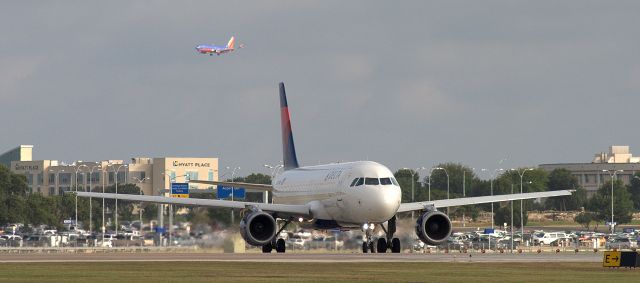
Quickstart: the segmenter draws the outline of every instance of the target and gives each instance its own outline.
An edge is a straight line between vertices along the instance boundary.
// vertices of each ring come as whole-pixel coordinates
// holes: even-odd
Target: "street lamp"
[[[523,192],[523,177],[526,172],[534,170],[533,168],[526,168],[521,171],[518,169],[511,169],[509,170],[516,171],[520,177],[520,194],[524,193]],[[520,211],[521,233],[521,237],[524,238],[524,234],[523,217],[523,201],[521,198],[520,203]]]
[[[493,195],[493,182],[497,172],[503,171],[505,170],[501,168],[499,169],[494,169],[492,173],[490,175],[490,193],[492,197]],[[494,228],[494,204],[495,203],[491,202],[491,226],[493,230]],[[488,171],[488,169],[481,169],[481,171]]]
[[[410,170],[411,174],[411,202],[414,202],[414,190],[415,182],[414,177],[418,172],[420,170],[426,170],[426,168],[424,167],[418,167],[414,169],[403,167],[405,168],[401,168],[405,170]],[[414,220],[414,211],[411,211],[411,214],[412,224]]]
[[[276,175],[280,168],[284,167],[284,165],[283,164],[279,164],[274,166],[268,164],[264,164],[264,167],[271,169],[271,175],[270,175],[272,184],[274,181],[275,175]],[[268,203],[268,191],[265,190],[263,193],[263,199],[264,203]]]
[[[463,166],[462,172],[463,170],[463,197],[466,197],[466,171]],[[462,220],[463,227],[466,227],[465,220],[465,213],[463,209]],[[472,173],[475,172],[475,168],[471,168]],[[472,175],[472,179],[473,181],[473,177]]]
[[[78,190],[78,181],[77,177],[78,173],[80,170],[80,168],[84,167],[88,168],[88,166],[84,164],[82,164],[77,166],[76,165],[75,174],[75,192],[76,190],[75,199],[75,221],[74,226],[75,226],[74,230],[75,230],[77,234],[78,226],[78,198],[77,194]]]
[[[119,181],[118,177],[118,173],[121,167],[128,167],[128,165],[126,164],[108,164],[108,166],[112,166],[114,169],[115,192],[115,194],[118,194],[118,181]],[[116,197],[115,202],[115,212],[114,210],[115,216],[114,215],[115,220],[115,234],[118,235],[118,200]]]
[[[142,212],[142,202],[140,202],[139,212],[140,226],[140,236],[142,236],[143,227]],[[151,178],[147,177],[141,179],[137,177],[132,177],[133,180],[136,181],[137,184],[141,184],[150,179]],[[139,186],[139,195],[142,195],[142,190]]]
[[[233,168],[231,180],[231,182],[234,182],[234,178],[236,171],[241,169],[242,168],[238,166],[238,167]],[[235,224],[234,212],[232,208],[231,210],[231,226],[234,222]],[[231,186],[231,201],[234,201],[234,186]],[[227,168],[229,168],[228,166]]]
[[[615,229],[614,220],[614,204],[613,200],[614,196],[614,180],[619,172],[625,172],[622,170],[606,170],[604,169],[601,171],[609,173],[610,177],[611,185],[611,226],[610,224],[611,229],[611,233],[613,233]]]
[[[97,164],[99,163],[94,161],[95,165],[90,167],[89,184],[89,192],[92,192],[92,188],[93,172],[96,168],[99,169],[101,169],[101,165]],[[89,200],[90,208],[89,214],[90,212],[89,219],[89,230],[91,233],[92,229],[92,199],[90,196]]]
[[[447,199],[450,199],[450,178],[448,173],[446,169],[442,167],[437,167],[432,170],[443,170],[445,173],[447,177]],[[449,214],[449,207],[447,207],[447,217]]]

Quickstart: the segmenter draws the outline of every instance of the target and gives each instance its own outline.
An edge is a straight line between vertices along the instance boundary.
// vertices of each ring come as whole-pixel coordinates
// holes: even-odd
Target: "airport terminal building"
[[[578,183],[587,191],[589,197],[593,195],[604,183],[611,179],[610,171],[612,173],[617,170],[624,170],[616,173],[616,178],[620,180],[626,185],[629,185],[635,173],[640,172],[640,157],[634,157],[630,151],[629,146],[611,146],[609,152],[601,152],[595,155],[591,163],[570,163],[542,164],[538,167],[549,172],[559,168],[563,168],[569,170],[578,179]],[[610,172],[602,171],[605,170]]]
[[[48,195],[62,194],[66,191],[88,191],[101,192],[103,187],[107,187],[117,184],[134,183],[140,187],[145,195],[169,195],[166,191],[170,186],[170,182],[184,182],[192,179],[218,181],[218,158],[208,157],[159,157],[155,158],[135,157],[128,164],[123,160],[105,160],[93,162],[79,161],[69,164],[65,164],[56,160],[32,160],[33,145],[21,145],[0,155],[0,164],[9,167],[12,172],[25,175],[27,180],[30,192]],[[208,189],[212,187],[206,185],[190,184],[190,189]]]

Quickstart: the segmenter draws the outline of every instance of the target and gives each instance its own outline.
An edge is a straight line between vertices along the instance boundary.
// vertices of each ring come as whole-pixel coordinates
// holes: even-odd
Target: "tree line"
[[[539,203],[532,200],[525,200],[523,204],[524,208],[524,225],[527,218],[526,211],[537,210],[572,211],[581,211],[575,220],[587,228],[590,224],[611,220],[611,180],[605,182],[591,198],[587,198],[587,192],[569,170],[562,168],[547,172],[538,168],[526,170],[522,168],[511,170],[480,171],[458,163],[445,163],[435,166],[432,170],[418,171],[410,169],[400,169],[394,173],[395,177],[401,185],[403,202],[411,202],[411,187],[414,186],[414,201],[429,201],[429,183],[431,190],[431,200],[447,199],[447,185],[450,198],[463,197],[463,186],[465,197],[484,196],[495,195],[515,193],[520,193],[521,187],[523,193],[562,190],[576,190],[571,196],[548,198]],[[637,178],[633,178],[630,185],[625,185],[619,180],[614,180],[614,220],[619,224],[631,222],[633,212],[640,211],[640,173],[636,173]],[[474,219],[478,217],[480,211],[490,211],[490,203],[481,205],[458,207],[452,211],[452,216],[456,217],[464,213]],[[511,214],[510,208],[506,202],[501,204],[494,204],[494,223],[509,223]],[[514,208],[514,224],[520,225],[520,208],[519,203]],[[477,174],[483,174],[488,179],[481,179]],[[421,172],[425,173],[424,177],[420,177]]]

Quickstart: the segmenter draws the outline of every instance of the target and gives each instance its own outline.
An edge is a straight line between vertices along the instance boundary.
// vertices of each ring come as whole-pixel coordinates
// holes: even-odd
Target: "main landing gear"
[[[400,253],[401,249],[400,239],[392,237],[396,231],[396,216],[395,216],[389,220],[387,226],[387,230],[381,223],[381,227],[385,233],[385,237],[379,238],[375,242],[371,234],[374,228],[373,224],[366,224],[363,226],[365,233],[365,237],[363,238],[363,242],[362,249],[364,254],[369,252],[374,253],[386,253],[389,248],[392,253]]]
[[[286,245],[285,240],[281,238],[277,238],[278,236],[285,228],[291,221],[292,220],[286,220],[285,222],[280,229],[279,229],[271,243],[262,246],[262,252],[265,253],[271,253],[274,248],[275,248],[276,252],[279,253],[285,253],[286,249]]]

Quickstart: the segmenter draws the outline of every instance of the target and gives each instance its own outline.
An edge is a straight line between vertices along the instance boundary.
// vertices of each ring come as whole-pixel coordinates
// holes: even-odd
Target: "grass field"
[[[640,269],[612,269],[604,268],[598,263],[467,263],[463,262],[451,263],[272,263],[247,262],[92,262],[88,263],[0,263],[0,282],[182,282],[350,282],[484,282],[617,282],[640,282]]]

